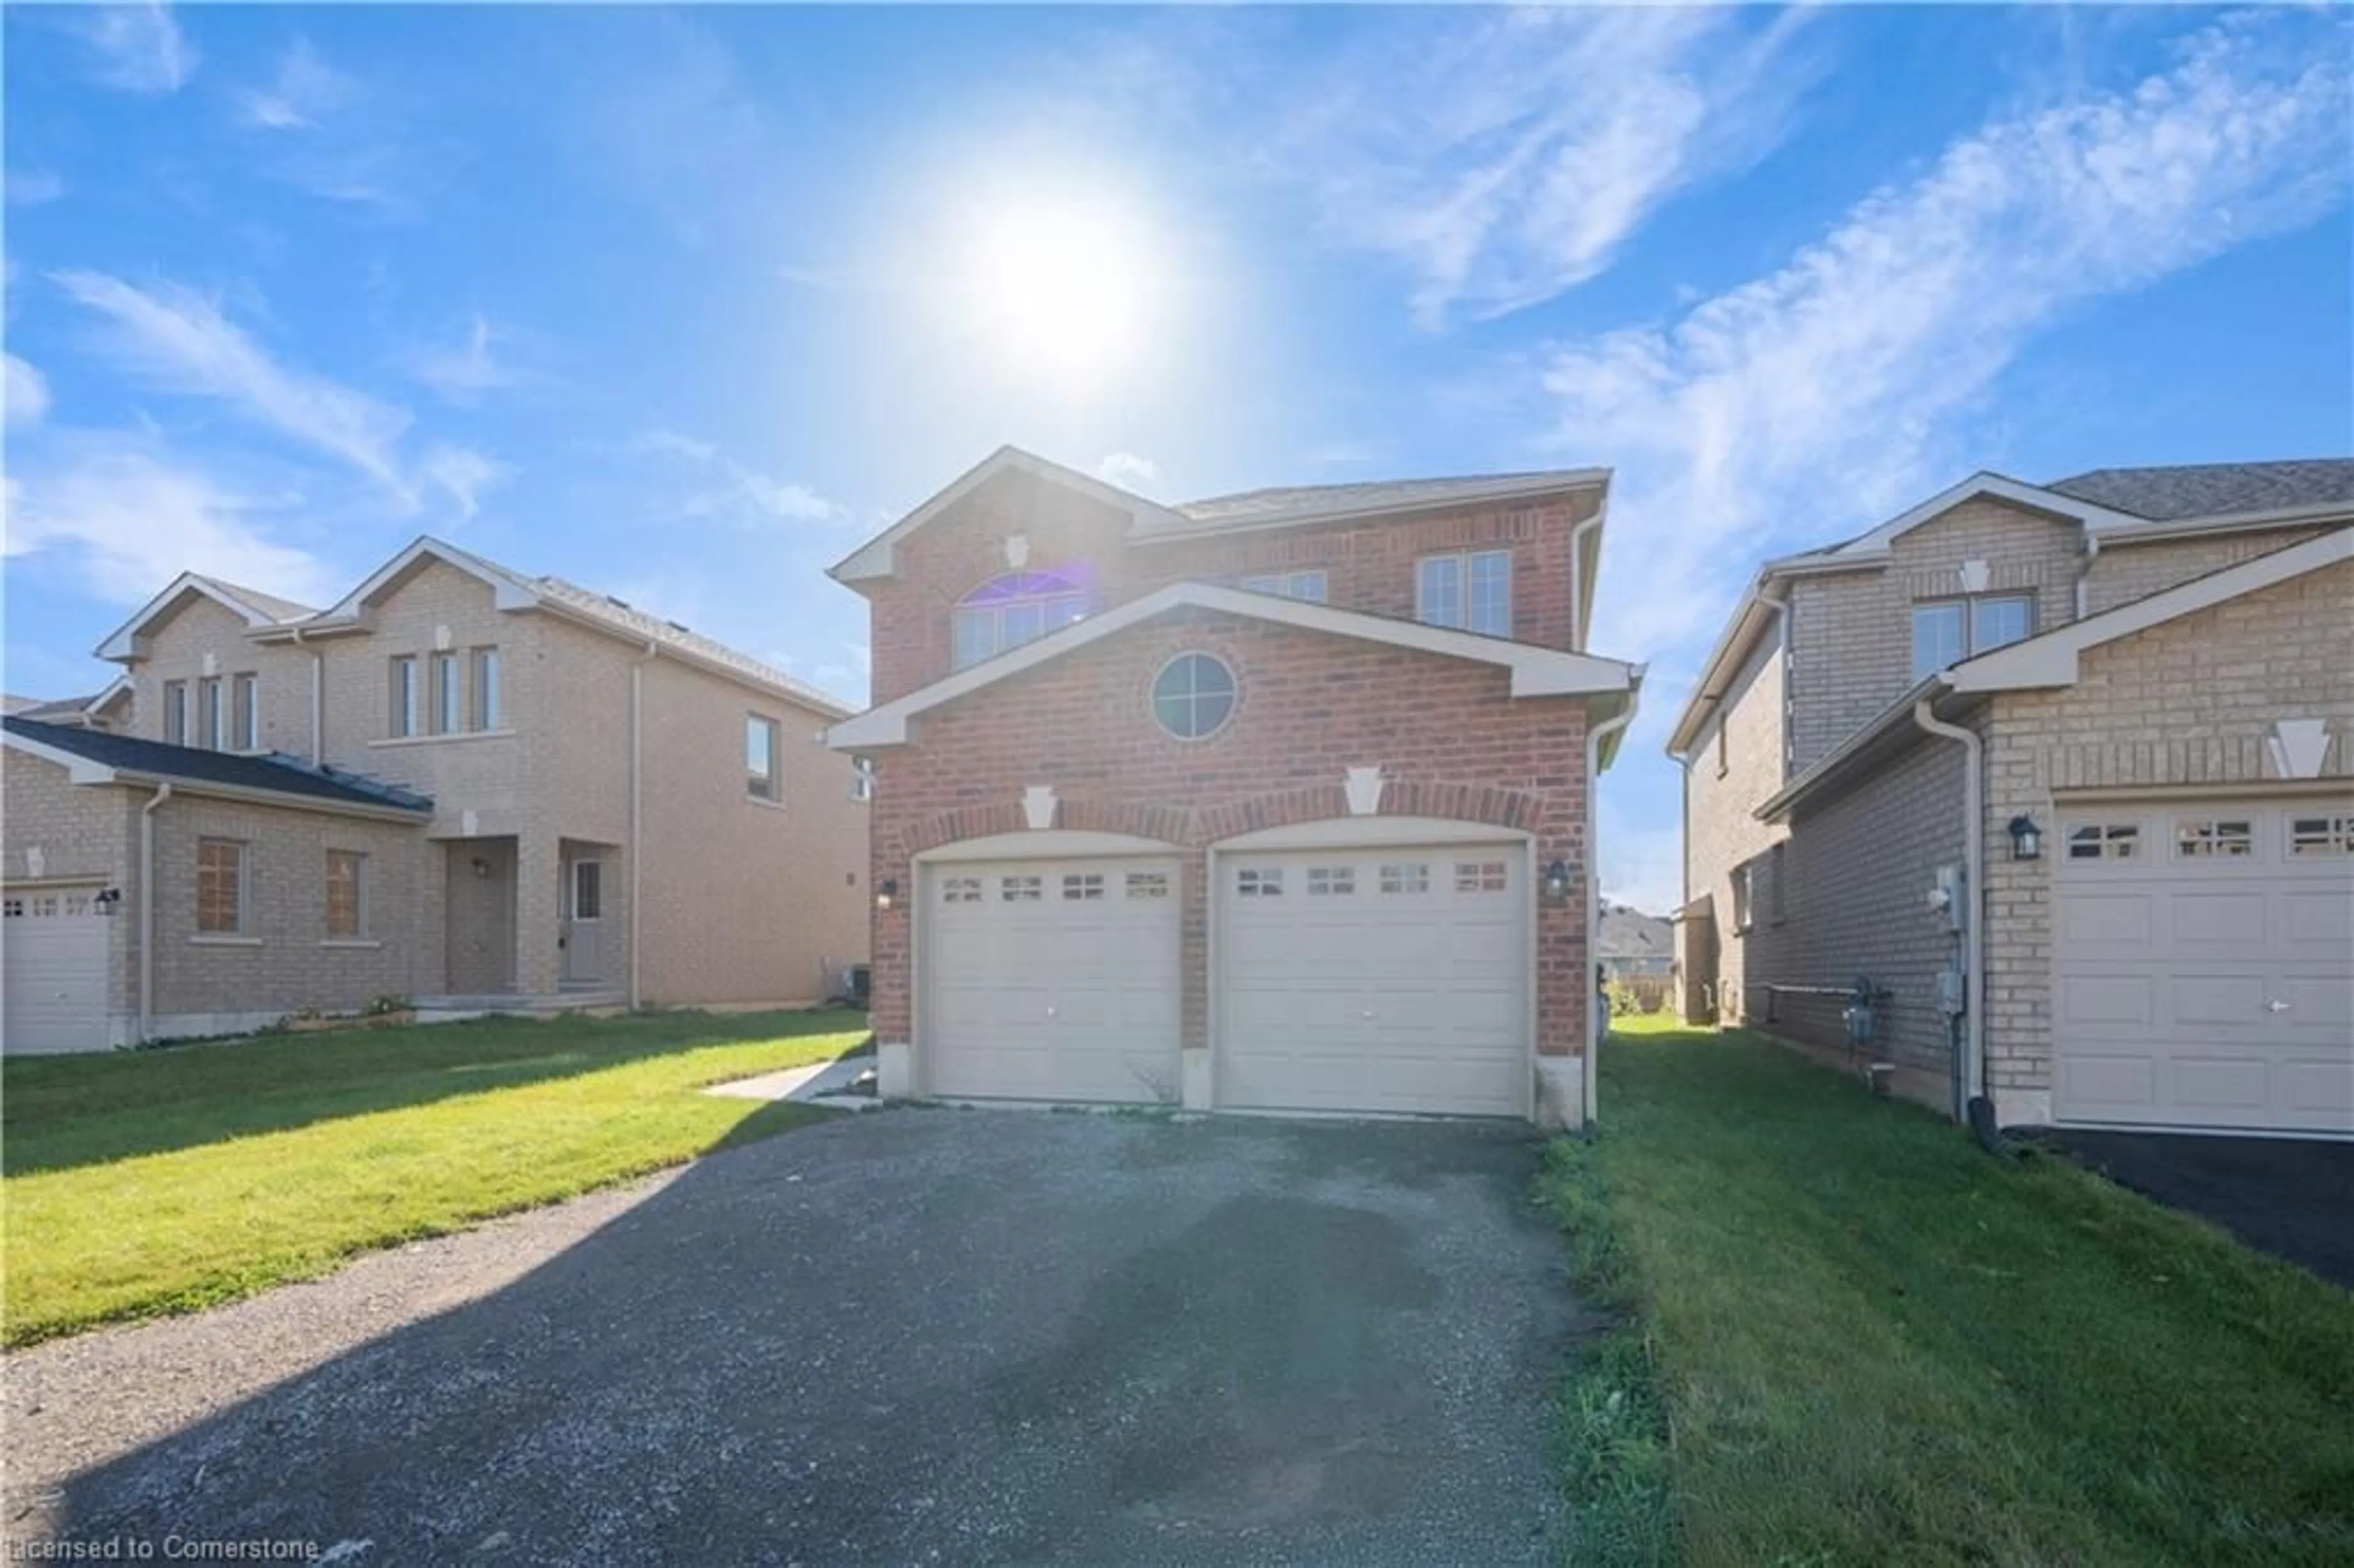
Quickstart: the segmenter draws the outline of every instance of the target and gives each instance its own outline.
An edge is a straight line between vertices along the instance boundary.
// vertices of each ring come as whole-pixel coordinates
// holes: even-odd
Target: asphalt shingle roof
[[[398,808],[425,813],[432,809],[429,799],[408,790],[340,769],[318,767],[278,756],[244,756],[146,740],[101,731],[48,724],[9,715],[0,720],[6,732],[111,768],[146,775],[355,804]]]
[[[203,580],[223,592],[281,622],[309,619],[320,613],[315,608],[213,577],[206,576]]]
[[[1207,524],[1274,522],[1291,515],[1318,516],[1358,511],[1380,511],[1424,503],[1439,504],[1529,490],[1554,481],[1565,485],[1596,482],[1596,470],[1581,469],[1261,489],[1178,503],[1172,509],[1191,520]]]
[[[2334,503],[2354,504],[2354,458],[2095,470],[2054,482],[2045,488],[2074,498],[2158,522]]]
[[[1673,953],[1673,931],[1670,922],[1625,906],[1606,905],[1602,911],[1596,951],[1597,958],[1629,959],[1671,957]]]
[[[822,692],[749,655],[680,625],[557,577],[522,577],[535,591],[634,637],[648,638],[736,671],[750,678],[787,691],[820,713],[833,717],[845,717],[854,710]]]

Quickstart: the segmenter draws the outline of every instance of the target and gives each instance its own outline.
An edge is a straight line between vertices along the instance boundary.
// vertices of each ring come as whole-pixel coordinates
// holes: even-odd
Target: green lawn
[[[601,1020],[492,1020],[429,1027],[276,1037],[107,1056],[16,1059],[0,1065],[0,1197],[5,1200],[5,1342],[19,1345],[115,1319],[192,1309],[327,1271],[350,1255],[555,1201],[827,1116],[821,1109],[703,1096],[705,1085],[841,1055],[865,1038],[863,1014],[830,1012],[716,1016],[683,1012]]]
[[[2354,1561],[2354,1297],[2046,1155],[1999,1161],[1932,1113],[1872,1098],[1848,1079],[1755,1039],[1634,1023],[1603,1054],[1601,1135],[1555,1143],[1544,1190],[1569,1232],[1587,1291],[1628,1313],[1584,1359],[1563,1400],[1562,1456],[1587,1525],[1580,1560],[1713,1563],[2343,1563]]]

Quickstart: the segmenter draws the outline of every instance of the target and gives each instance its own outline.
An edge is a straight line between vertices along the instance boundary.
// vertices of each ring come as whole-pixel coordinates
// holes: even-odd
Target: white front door
[[[917,1069],[922,1092],[943,1097],[1175,1104],[1181,1099],[1180,869],[1174,861],[1111,859],[941,864],[927,867],[921,882],[916,959],[923,987],[916,1025]]]
[[[1218,1104],[1232,1107],[1527,1116],[1532,1091],[1529,858],[1522,842],[1221,854],[1216,858],[1219,1033],[1214,1075]]]
[[[92,888],[67,890],[11,890],[5,897],[5,920],[0,920],[0,950],[5,950],[5,973],[0,973],[0,995],[5,993],[5,1014],[0,1016],[0,1053],[24,1054],[101,1050],[108,1045],[107,958],[110,917],[100,912]]]
[[[2055,1116],[2060,1121],[2280,1131],[2354,1132],[2354,800],[2217,800],[2064,806],[2056,837],[2052,995]]]
[[[567,862],[562,927],[563,944],[562,980],[568,983],[588,983],[602,980],[603,862],[591,858],[578,858]]]

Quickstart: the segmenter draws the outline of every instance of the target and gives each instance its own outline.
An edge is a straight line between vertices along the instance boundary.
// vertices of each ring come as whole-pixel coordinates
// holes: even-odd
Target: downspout
[[[323,652],[305,643],[303,628],[298,624],[291,630],[294,644],[309,653],[312,661],[310,760],[314,767],[323,767]]]
[[[658,654],[659,644],[651,639],[631,667],[630,773],[630,825],[628,938],[630,947],[627,1005],[634,1012],[642,1007],[641,895],[644,850],[642,826],[642,671]]]
[[[2080,565],[2075,571],[2073,581],[2073,602],[2074,617],[2080,620],[2087,618],[2089,611],[2089,577],[2099,553],[2100,541],[2098,535],[2087,531],[2084,537]]]
[[[174,787],[170,781],[162,781],[142,810],[140,828],[139,899],[140,945],[138,980],[138,1042],[144,1044],[153,1035],[153,1007],[155,886],[154,812],[173,796]]]
[[[1585,960],[1580,981],[1586,987],[1585,1037],[1582,1053],[1582,1101],[1585,1125],[1590,1128],[1597,1121],[1598,1052],[1602,1034],[1596,952],[1598,942],[1600,919],[1598,811],[1595,796],[1601,744],[1630,724],[1638,708],[1642,671],[1638,668],[1633,673],[1625,709],[1589,729],[1586,736],[1587,874],[1585,880]]]
[[[1984,885],[1983,747],[1976,731],[1935,718],[1932,697],[1923,696],[1914,704],[1914,723],[1926,733],[1961,743],[1965,752],[1965,878],[1967,906],[1964,913],[1964,1043],[1963,1082],[1971,1097],[1966,1110],[1970,1123],[1984,1141],[1993,1128],[1986,1084],[1984,1015],[1982,1003]]]
[[[1569,604],[1574,622],[1575,634],[1572,644],[1574,651],[1585,652],[1588,639],[1588,629],[1583,597],[1585,588],[1584,539],[1585,535],[1603,526],[1607,503],[1606,499],[1598,503],[1593,515],[1572,528],[1569,542],[1570,566]]]

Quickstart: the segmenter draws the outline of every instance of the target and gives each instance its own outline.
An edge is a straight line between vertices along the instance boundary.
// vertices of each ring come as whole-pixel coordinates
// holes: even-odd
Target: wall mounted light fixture
[[[472,858],[471,863],[473,874],[478,879],[487,879],[491,874],[491,867],[486,859],[479,856]]]
[[[2029,815],[2022,813],[2012,818],[2007,826],[2013,846],[2013,860],[2018,861],[2033,861],[2041,858],[2041,830]]]
[[[1556,857],[1544,870],[1542,882],[1543,895],[1547,902],[1559,903],[1567,901],[1570,891],[1570,874],[1565,861]]]
[[[875,906],[880,912],[887,913],[896,906],[898,891],[898,884],[896,879],[886,878],[881,884],[875,900]]]

